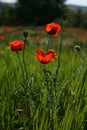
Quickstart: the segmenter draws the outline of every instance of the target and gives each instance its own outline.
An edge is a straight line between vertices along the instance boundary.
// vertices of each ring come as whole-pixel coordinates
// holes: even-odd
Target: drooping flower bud
[[[23,35],[25,39],[28,37],[28,32],[23,32]]]

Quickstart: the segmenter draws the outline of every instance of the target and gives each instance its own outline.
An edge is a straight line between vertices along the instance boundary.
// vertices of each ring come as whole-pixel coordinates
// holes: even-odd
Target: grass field
[[[20,27],[16,28],[12,28],[1,27],[0,44],[0,130],[86,130],[87,128],[87,47],[87,31],[80,29],[68,28],[64,29],[62,40],[62,47],[59,55],[61,39],[61,32],[58,37],[54,38],[52,42],[49,46],[49,49],[55,50],[58,56],[58,58],[50,63],[45,65],[40,63],[35,57],[36,51],[38,48],[46,51],[47,46],[49,39],[49,35],[45,32],[43,28],[35,28],[31,27],[21,29]],[[20,51],[17,56],[17,53],[12,51],[9,47],[9,42],[15,40],[24,40],[23,33],[24,31],[28,31],[28,35],[25,47],[24,60],[25,60],[22,64],[24,68],[24,74],[19,60],[22,60],[23,55],[23,51]],[[23,80],[23,75],[28,78],[24,79]],[[58,67],[58,73],[56,73]],[[56,79],[54,78],[56,74]]]

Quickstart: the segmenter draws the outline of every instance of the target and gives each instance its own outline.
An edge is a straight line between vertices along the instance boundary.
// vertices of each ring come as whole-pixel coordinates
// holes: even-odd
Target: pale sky
[[[66,3],[69,4],[79,5],[83,6],[87,6],[87,0],[66,0]],[[9,3],[12,2],[10,3],[15,2],[18,0],[0,0],[2,2],[7,2]]]
[[[18,0],[0,0],[2,2],[13,3],[17,1]]]
[[[66,3],[69,4],[79,5],[80,7],[80,5],[83,6],[87,6],[87,0],[66,0]]]

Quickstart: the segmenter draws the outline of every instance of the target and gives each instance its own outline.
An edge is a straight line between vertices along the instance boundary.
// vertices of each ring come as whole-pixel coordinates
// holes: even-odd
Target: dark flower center
[[[56,29],[53,29],[48,33],[54,35],[56,33]]]

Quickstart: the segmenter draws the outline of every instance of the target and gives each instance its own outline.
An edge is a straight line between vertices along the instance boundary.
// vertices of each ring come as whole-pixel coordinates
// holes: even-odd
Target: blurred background
[[[45,24],[53,21],[57,21],[61,23],[61,19],[64,14],[67,14],[67,19],[66,26],[69,27],[79,27],[87,29],[87,0],[81,0],[83,1],[77,0],[31,0],[33,1],[27,0],[0,0],[0,26],[5,25],[9,26],[16,25],[14,26],[18,25],[25,26],[25,25],[29,26],[31,25],[36,26],[40,26],[45,25]]]

